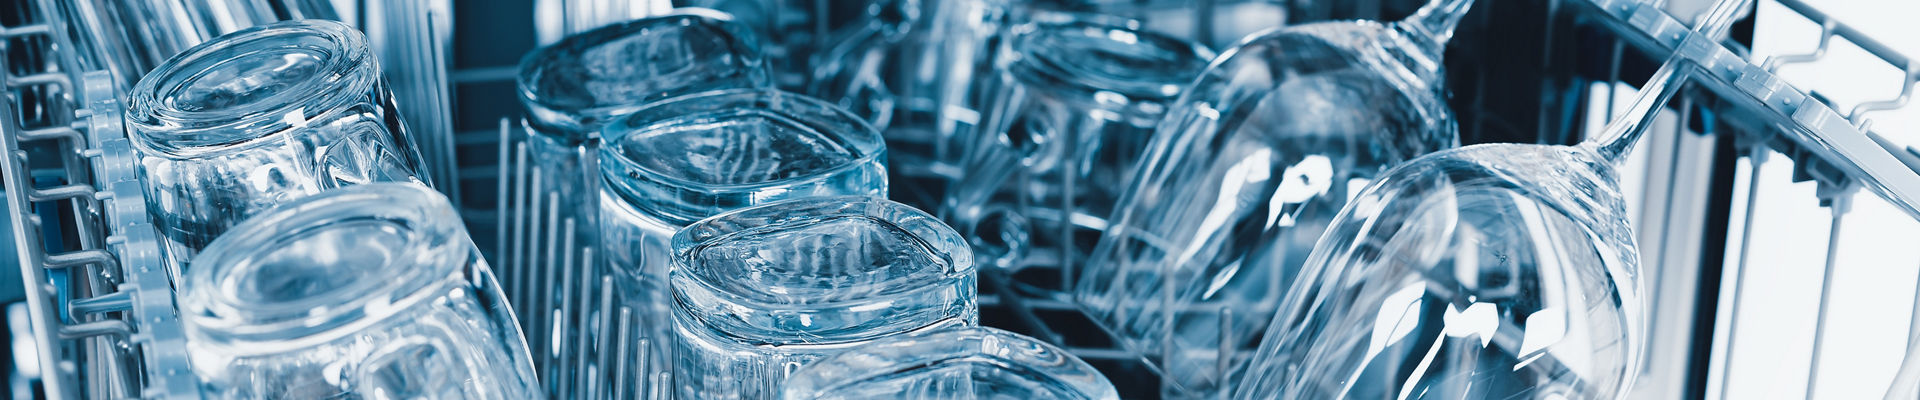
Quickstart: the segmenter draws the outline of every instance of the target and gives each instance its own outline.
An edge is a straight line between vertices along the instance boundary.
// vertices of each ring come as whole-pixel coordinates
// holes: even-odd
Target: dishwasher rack
[[[1715,319],[1730,318],[1711,301],[1731,290],[1737,308],[1739,287],[1721,288],[1719,277],[1745,265],[1721,265],[1717,252],[1743,233],[1728,231],[1732,177],[1731,160],[1774,152],[1787,155],[1799,179],[1819,182],[1822,203],[1843,214],[1853,190],[1863,187],[1920,220],[1920,151],[1902,147],[1872,129],[1871,114],[1906,106],[1920,71],[1913,60],[1800,0],[1772,0],[1821,27],[1820,47],[1801,55],[1749,61],[1745,49],[1753,27],[1737,28],[1733,39],[1718,43],[1688,38],[1686,25],[1658,0],[1479,0],[1448,51],[1448,78],[1465,142],[1577,143],[1580,124],[1606,118],[1612,110],[1594,111],[1595,83],[1639,83],[1658,61],[1678,52],[1704,70],[1671,105],[1672,130],[1649,140],[1645,198],[1639,229],[1645,265],[1701,266],[1647,271],[1655,335],[1635,397],[1702,398],[1720,377],[1710,376],[1717,351]],[[13,18],[0,18],[0,82],[7,90],[6,109],[0,111],[0,173],[23,281],[30,282],[25,303],[41,373],[36,379],[46,398],[197,398],[165,274],[158,266],[155,232],[147,221],[130,149],[118,119],[117,95],[130,85],[123,69],[73,48],[103,45],[65,19],[62,0],[20,0],[0,3]],[[533,43],[534,32],[509,32],[509,39],[474,37],[511,25],[500,18],[524,18],[533,0],[424,6],[453,18],[429,19],[410,49],[381,56],[423,55],[402,69],[427,73],[388,78],[423,89],[408,102],[427,103],[409,122],[438,119],[451,134],[428,146],[438,179],[461,207],[475,239],[500,271],[525,327],[586,306],[527,303],[534,290],[598,290],[605,277],[532,275],[527,265],[590,264],[592,250],[535,253],[536,249],[573,248],[551,202],[539,198],[540,176],[525,164],[512,84],[514,63]],[[1028,297],[990,276],[982,276],[982,321],[1057,344],[1106,372],[1128,396],[1155,397],[1159,389],[1154,373],[1099,332],[1064,299]],[[1843,113],[1774,74],[1783,66],[1820,60],[1833,37],[1852,43],[1906,74],[1899,97],[1858,104]],[[1287,24],[1339,18],[1391,18],[1416,8],[1417,1],[1368,0],[1341,2],[1259,0],[1287,10]],[[320,0],[274,0],[278,16],[344,17],[363,26],[383,26],[383,17],[363,6],[335,14],[302,14]],[[540,10],[593,10],[600,3],[539,0]],[[547,371],[584,360],[535,360]],[[504,56],[463,50],[505,46]],[[437,46],[451,46],[455,55],[434,54]],[[1201,1],[1196,8],[1230,2]],[[529,335],[567,335],[529,330]]]

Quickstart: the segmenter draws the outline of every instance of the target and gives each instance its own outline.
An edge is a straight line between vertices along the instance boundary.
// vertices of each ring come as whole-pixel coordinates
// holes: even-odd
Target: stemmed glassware
[[[1169,395],[1205,397],[1224,389],[1227,376],[1246,360],[1235,356],[1253,347],[1311,246],[1353,192],[1389,166],[1459,144],[1456,129],[1441,83],[1441,51],[1472,0],[1434,0],[1403,21],[1386,24],[1368,21],[1340,21],[1293,26],[1253,35],[1221,54],[1167,113],[1108,222],[1109,226],[1083,268],[1074,291],[1077,304],[1125,346],[1165,373]]]
[[[1392,169],[1356,197],[1331,224],[1271,324],[1235,398],[1618,398],[1625,395],[1638,372],[1646,334],[1637,251],[1619,190],[1617,165],[1696,66],[1677,52],[1646,84],[1633,106],[1601,134],[1579,145],[1484,144],[1430,154]],[[1745,0],[1724,0],[1685,38],[1690,46],[1714,46]]]

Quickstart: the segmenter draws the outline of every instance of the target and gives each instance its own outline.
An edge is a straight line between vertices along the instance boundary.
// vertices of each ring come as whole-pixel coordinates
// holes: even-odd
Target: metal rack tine
[[[1893,110],[1902,108],[1909,102],[1916,84],[1914,77],[1920,75],[1920,66],[1907,65],[1905,71],[1900,92],[1897,97],[1890,99],[1860,103],[1847,112],[1848,120],[1863,132],[1870,132],[1872,121],[1866,118],[1867,114],[1880,111]]]
[[[574,304],[574,312],[570,320],[575,329],[573,353],[574,360],[572,372],[575,376],[574,388],[578,390],[590,390],[592,374],[588,371],[591,340],[593,336],[588,333],[592,327],[588,322],[588,314],[591,296],[589,289],[593,287],[594,276],[587,267],[591,263],[573,264],[569,255],[569,261],[562,264],[580,278],[577,283],[570,279],[565,285],[578,288],[579,296],[570,294],[566,296],[566,302]],[[571,219],[569,219],[567,246],[570,256],[573,250],[573,239]],[[585,396],[590,398],[598,395],[597,391],[588,391]]]
[[[496,197],[495,230],[496,240],[493,246],[496,252],[504,251],[507,243],[509,199],[509,181],[511,177],[509,173],[509,159],[511,147],[510,134],[510,118],[503,117],[498,120],[498,162],[496,180]],[[503,257],[505,254],[496,254],[496,257]]]
[[[608,384],[608,372],[615,360],[612,355],[612,351],[614,336],[613,317],[613,297],[614,287],[612,275],[601,275],[599,280],[598,293],[600,300],[600,306],[595,309],[598,316],[596,330],[596,336],[599,340],[596,349],[599,355],[598,366],[590,393],[597,396],[604,392],[602,387]],[[593,257],[593,248],[583,249],[586,265],[595,265]]]
[[[616,360],[628,361],[635,360],[644,360],[644,358],[638,358],[630,357],[631,327],[634,319],[633,310],[629,307],[623,306],[618,309],[618,323],[614,328],[616,332],[612,352]],[[629,380],[628,367],[633,364],[639,364],[642,368],[640,372],[644,375],[646,362],[621,362],[614,366],[612,385],[614,399],[625,399]],[[644,338],[642,343],[644,347]]]
[[[1821,350],[1826,335],[1835,269],[1840,246],[1839,240],[1845,215],[1849,212],[1854,190],[1850,187],[1839,189],[1833,194],[1829,205],[1832,215],[1819,300],[1817,310],[1805,391],[1807,398],[1814,398],[1818,382]]]
[[[1725,343],[1726,350],[1722,359],[1723,371],[1719,378],[1720,398],[1725,399],[1731,373],[1727,373],[1734,364],[1734,351],[1738,328],[1737,318],[1745,288],[1746,269],[1749,264],[1755,212],[1762,175],[1762,167],[1770,150],[1764,145],[1755,144],[1751,146],[1749,155],[1750,165],[1745,206],[1746,214],[1743,218],[1742,228],[1738,253],[1740,257],[1733,270],[1734,274],[1731,298],[1725,314],[1730,316]]]
[[[557,305],[552,305],[548,309],[557,309],[558,313],[550,313],[547,322],[553,329],[552,346],[556,355],[557,366],[552,375],[552,380],[560,384],[559,396],[563,398],[574,398],[578,396],[572,391],[580,387],[571,384],[571,377],[581,371],[571,368],[574,359],[578,358],[579,350],[571,347],[569,338],[575,335],[572,314],[578,310],[573,301],[575,288],[573,284],[575,269],[571,264],[573,234],[563,234],[572,232],[574,225],[573,218],[566,218],[556,229],[549,231],[549,242],[553,241],[555,236],[563,237],[564,246],[550,248],[549,259],[553,259],[554,253],[564,253],[559,264],[550,263],[544,267],[550,270],[558,269],[561,275]],[[557,212],[548,217],[558,217]]]
[[[1809,53],[1776,56],[1770,57],[1763,63],[1762,69],[1769,72],[1774,72],[1787,65],[1815,62],[1825,57],[1828,52],[1831,40],[1835,35],[1835,31],[1838,25],[1837,21],[1827,21],[1821,25],[1821,35],[1815,50]]]

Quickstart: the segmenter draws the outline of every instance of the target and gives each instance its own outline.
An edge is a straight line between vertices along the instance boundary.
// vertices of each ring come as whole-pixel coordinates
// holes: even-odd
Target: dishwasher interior
[[[1691,60],[1702,68],[1665,107],[1621,178],[1639,247],[1651,333],[1632,398],[1870,397],[1884,394],[1920,332],[1914,289],[1920,285],[1920,253],[1910,248],[1920,225],[1920,157],[1916,108],[1908,105],[1920,68],[1899,50],[1916,36],[1875,36],[1826,11],[1826,1],[1757,0],[1718,48],[1683,39],[1690,23],[1712,2],[1672,0],[1478,0],[1446,48],[1444,73],[1462,144],[1493,143],[1573,144],[1602,129],[1670,55]],[[570,33],[670,9],[669,2],[518,0],[476,2],[316,0],[195,1],[11,0],[0,2],[0,48],[8,106],[0,115],[9,240],[0,245],[22,272],[0,279],[0,300],[7,303],[9,395],[23,399],[199,398],[169,283],[120,116],[126,90],[158,60],[215,35],[278,19],[340,19],[368,33],[408,124],[418,131],[430,174],[452,201],[524,319],[587,306],[520,302],[533,290],[586,290],[603,284],[592,277],[539,277],[534,267],[591,263],[551,249],[568,247],[555,204],[543,204],[522,149],[527,136],[515,87],[516,65],[530,50]],[[1209,0],[1201,1],[1114,0],[1101,2],[1154,30],[1224,49],[1243,35],[1271,27],[1339,19],[1398,20],[1420,8],[1420,1]],[[1105,374],[1125,398],[1161,398],[1160,375],[1099,328],[1067,299],[1032,295],[1010,287],[1006,277],[983,274],[979,281],[980,324],[1030,335],[1065,349]],[[852,2],[766,1],[785,41],[817,37],[865,11]],[[1813,65],[1836,62],[1863,72],[1850,86],[1807,83]],[[895,182],[893,197],[941,196],[927,188]],[[535,358],[540,371],[562,371],[565,360]]]

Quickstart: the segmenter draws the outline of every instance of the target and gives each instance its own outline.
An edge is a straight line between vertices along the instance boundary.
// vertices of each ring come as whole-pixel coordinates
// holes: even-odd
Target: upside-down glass
[[[960,138],[975,129],[988,91],[978,83],[991,75],[1012,7],[1007,0],[887,0],[874,2],[863,22],[829,40],[830,46],[818,51],[807,93],[835,103],[867,119],[884,132],[891,154],[888,163],[890,181],[900,189],[891,197],[925,211],[939,209],[948,182],[959,175],[959,163],[964,143]]]
[[[216,399],[422,398],[511,399],[541,398],[526,344],[498,285],[450,203],[436,191],[415,184],[375,183],[330,190],[286,204],[238,224],[195,258],[178,295],[191,364],[205,394]]]
[[[1015,27],[1007,66],[994,76],[995,93],[981,126],[966,148],[962,175],[956,180],[940,215],[971,240],[979,264],[1010,274],[1031,267],[1047,267],[1017,277],[1020,286],[1046,294],[1066,294],[1076,268],[1091,253],[1118,198],[1160,120],[1184,87],[1202,71],[1214,55],[1205,48],[1152,32],[1094,22],[1036,22]]]
[[[1700,21],[1626,112],[1599,134],[1578,145],[1483,144],[1433,153],[1387,171],[1343,210],[1314,249],[1305,270],[1273,320],[1235,397],[1245,399],[1283,398],[1608,399],[1625,397],[1639,371],[1647,337],[1636,243],[1627,219],[1616,168],[1663,107],[1697,67],[1683,55],[1687,48],[1713,48],[1747,0],[1723,0]]]
[[[966,242],[951,229],[924,212],[878,197],[843,196],[796,199],[729,212],[688,226],[673,237],[674,265],[670,273],[677,362],[673,374],[681,398],[714,399],[769,399],[777,397],[787,376],[807,363],[855,346],[892,336],[977,323],[974,268]]]
[[[625,379],[663,381],[672,360],[670,302],[665,282],[672,257],[670,239],[683,226],[731,210],[792,198],[847,195],[884,196],[887,191],[884,165],[885,149],[879,133],[852,114],[816,99],[770,89],[738,89],[683,96],[638,110],[606,128],[601,158],[604,254],[615,277],[617,303],[633,316],[631,347],[644,348],[649,357],[631,361],[633,374],[651,371],[657,377],[637,376]]]
[[[1161,124],[1097,247],[1083,268],[1075,290],[1077,303],[1098,323],[1165,373],[1167,394],[1178,397],[1214,397],[1244,363],[1306,255],[1348,197],[1385,168],[1427,153],[1457,146],[1457,128],[1445,101],[1440,60],[1444,44],[1471,3],[1467,0],[1435,0],[1401,22],[1339,21],[1292,26],[1252,36],[1222,54],[1181,98]]]
[[[687,8],[652,17],[622,22],[571,35],[527,55],[520,64],[517,84],[521,102],[529,114],[529,151],[536,174],[546,182],[532,190],[549,194],[558,215],[551,218],[573,222],[573,243],[592,249],[601,240],[599,163],[602,128],[650,103],[684,95],[724,89],[766,87],[769,74],[756,37],[744,26],[718,11]],[[618,332],[602,321],[615,321],[617,310],[599,310],[604,294],[598,285],[586,285],[578,291],[548,290],[540,298],[518,299],[539,308],[549,304],[586,304],[582,313],[532,312],[530,318],[551,320],[529,322],[542,332],[533,336],[541,361],[571,358],[590,360],[585,366],[553,366],[543,369],[555,397],[588,390],[647,397],[650,380],[644,368],[652,363],[634,362],[627,371],[644,378],[617,380],[615,366],[601,365],[601,359],[620,364],[611,357],[621,347],[608,344]],[[592,262],[582,271],[548,274],[515,285],[561,287],[550,277],[580,275],[595,283],[613,273],[608,263]],[[577,374],[610,384],[586,386],[566,377]],[[536,271],[514,271],[515,276],[538,277]],[[549,231],[565,230],[564,225],[544,227]],[[635,354],[658,354],[634,348]],[[544,332],[564,332],[568,335],[549,335]],[[550,253],[575,249],[548,249]]]
[[[1296,2],[1277,0],[1220,0],[1204,1],[1182,0],[1049,0],[1055,10],[1068,13],[1104,15],[1129,21],[1137,25],[1140,29],[1157,32],[1212,48],[1225,48],[1252,34],[1275,27],[1288,25],[1290,7],[1298,7]]]
[[[130,92],[126,120],[138,156],[153,222],[161,231],[169,268],[176,282],[194,255],[233,225],[273,207],[332,188],[378,181],[426,181],[420,155],[398,115],[364,35],[345,24],[321,20],[299,20],[264,25],[221,36],[180,53],[147,74]]]
[[[708,9],[683,8],[664,15],[628,21],[572,35],[527,54],[520,63],[516,83],[521,102],[528,112],[530,158],[543,175],[557,177],[538,190],[557,191],[563,218],[577,221],[575,233],[583,244],[594,243],[596,227],[596,159],[600,130],[611,122],[649,103],[676,96],[722,89],[767,87],[769,74],[756,37],[729,15]]]
[[[811,363],[788,378],[781,397],[786,400],[874,399],[968,400],[972,399],[1119,400],[1118,393],[1106,377],[1085,362],[1059,348],[1030,337],[988,327],[953,327],[916,335],[904,335],[872,342]]]

